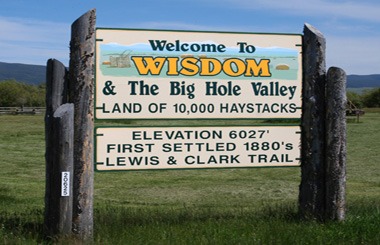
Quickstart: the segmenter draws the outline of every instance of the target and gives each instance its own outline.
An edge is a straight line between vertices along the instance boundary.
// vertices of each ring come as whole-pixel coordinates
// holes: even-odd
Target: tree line
[[[45,107],[45,102],[46,84],[42,83],[39,85],[34,85],[28,84],[14,80],[5,80],[0,82],[0,107]],[[361,108],[365,108],[380,107],[380,88],[376,88],[367,90],[361,93],[350,92],[352,91],[347,92],[347,97],[356,107]]]
[[[45,105],[46,84],[44,83],[38,85],[34,85],[28,84],[14,80],[5,80],[0,82],[0,107],[44,107]]]
[[[347,92],[347,98],[358,108],[379,108],[380,106],[380,88],[375,88],[373,89],[369,89],[365,90],[361,93],[357,93],[350,91]]]

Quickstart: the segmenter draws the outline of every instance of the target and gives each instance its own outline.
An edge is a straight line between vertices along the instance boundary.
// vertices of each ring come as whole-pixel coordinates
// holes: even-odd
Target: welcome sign
[[[241,118],[301,118],[301,89],[302,79],[301,58],[302,40],[301,35],[285,34],[220,33],[208,32],[161,31],[117,29],[97,29],[96,62],[96,119],[184,119]]]

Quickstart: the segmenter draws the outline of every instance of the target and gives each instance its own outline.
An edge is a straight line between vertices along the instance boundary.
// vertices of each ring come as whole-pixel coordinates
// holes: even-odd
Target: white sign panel
[[[302,56],[301,35],[197,32],[170,31],[128,30],[97,29],[96,62],[96,119],[119,119],[166,118],[175,119],[228,118],[300,118],[301,112]]]
[[[65,172],[61,172],[61,196],[70,196],[70,172],[69,172],[63,171]]]
[[[176,169],[223,168],[254,167],[295,166],[300,166],[300,126],[237,126],[233,127],[147,127],[142,128],[124,127],[114,128],[102,127],[96,128],[96,170],[131,170]]]

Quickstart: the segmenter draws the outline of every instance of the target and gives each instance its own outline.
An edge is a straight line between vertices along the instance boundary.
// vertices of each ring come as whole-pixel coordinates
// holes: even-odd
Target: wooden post
[[[67,103],[67,69],[62,63],[57,60],[53,59],[49,59],[47,62],[46,79],[46,117],[51,117],[56,109],[63,104]]]
[[[302,118],[301,155],[302,159],[301,168],[301,180],[299,198],[299,206],[300,214],[305,218],[310,217],[312,218],[323,219],[325,208],[325,113],[325,88],[326,82],[325,45],[325,39],[319,31],[310,25],[305,24],[304,28],[303,45],[303,75]]]
[[[326,141],[326,220],[332,220],[343,221],[345,218],[345,195],[346,173],[346,111],[345,111],[347,102],[346,95],[346,74],[341,68],[332,67],[328,70],[327,77],[326,102],[326,130],[327,134]]]
[[[91,240],[93,235],[93,179],[94,175],[93,164],[93,136],[94,120],[93,116],[94,72],[95,34],[95,9],[93,9],[83,15],[72,24],[70,48],[69,88],[69,101],[74,104],[74,174],[73,227],[73,231],[83,240]]]
[[[74,109],[73,104],[64,104],[56,110],[53,116],[53,125],[54,149],[53,154],[54,169],[52,172],[52,181],[55,187],[51,197],[55,196],[53,202],[57,202],[53,206],[58,209],[52,211],[51,218],[55,221],[50,228],[56,231],[59,236],[71,235],[72,229],[72,187],[73,163],[73,129]]]
[[[44,231],[46,237],[65,236],[71,234],[72,222],[72,196],[71,192],[72,186],[72,181],[66,177],[67,183],[61,183],[63,172],[68,172],[72,177],[73,161],[73,106],[69,104],[61,105],[67,101],[67,86],[66,77],[67,71],[63,64],[56,60],[50,59],[47,64],[47,82],[46,105],[45,126],[46,148],[46,178],[45,201],[45,208]],[[65,194],[62,193],[62,187],[65,187]]]
[[[61,105],[67,102],[67,79],[66,81],[67,70],[64,65],[60,62],[53,59],[49,59],[47,63],[46,78],[46,101],[45,124],[45,134],[46,152],[45,156],[46,162],[46,176],[45,199],[45,207],[50,207],[49,202],[51,197],[49,195],[51,187],[50,184],[50,175],[52,167],[52,161],[50,160],[51,154],[48,153],[52,151],[52,148],[54,143],[52,135],[52,131],[51,120],[56,109]]]

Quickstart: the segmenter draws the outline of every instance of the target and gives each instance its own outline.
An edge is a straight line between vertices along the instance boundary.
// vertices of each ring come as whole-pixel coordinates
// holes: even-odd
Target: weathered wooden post
[[[49,119],[53,114],[56,109],[63,104],[67,103],[67,69],[62,63],[57,60],[53,59],[49,59],[47,62],[46,79],[46,90],[47,88],[46,95],[46,115],[45,119]]]
[[[303,85],[302,118],[301,155],[302,159],[301,168],[301,180],[299,198],[299,206],[301,215],[305,218],[308,217],[323,219],[325,208],[325,139],[326,132],[325,125],[325,97],[326,75],[325,52],[326,46],[325,39],[320,32],[309,24],[305,24],[304,28],[303,45]]]
[[[71,234],[72,224],[72,183],[71,179],[73,167],[73,121],[74,113],[72,104],[64,104],[67,100],[67,86],[66,77],[67,71],[63,64],[55,60],[49,60],[47,64],[47,82],[46,105],[45,126],[46,148],[46,179],[45,202],[45,213],[44,228],[46,237],[66,236]]]
[[[73,104],[63,104],[55,112],[53,116],[53,137],[55,138],[53,155],[54,161],[54,169],[52,177],[53,181],[55,187],[53,193],[56,199],[54,201],[58,202],[56,206],[58,210],[54,210],[51,215],[58,221],[54,225],[53,223],[51,229],[56,229],[58,235],[70,235],[72,231],[72,182],[71,177],[73,173],[73,129],[74,109]]]
[[[301,170],[301,181],[299,199],[299,206],[300,212],[303,218],[313,218],[321,220],[336,220],[340,221],[344,220],[345,215],[346,147],[346,124],[345,117],[346,95],[345,87],[346,81],[346,76],[343,70],[334,67],[330,68],[326,77],[325,56],[325,40],[322,34],[312,26],[305,23],[303,43],[303,67],[304,71],[303,86],[303,94],[301,152],[302,159]]]
[[[326,99],[326,172],[326,220],[332,220],[343,221],[345,218],[345,195],[346,173],[346,117],[345,110],[347,102],[346,95],[346,74],[341,68],[331,67],[328,71],[327,76]]]
[[[94,103],[93,99],[94,89],[94,64],[95,42],[95,9],[93,9],[83,15],[72,24],[70,48],[69,88],[69,101],[74,104],[74,112],[75,116],[74,121],[74,180],[73,194],[74,196],[73,205],[73,231],[83,240],[88,240],[92,239],[93,233],[93,179],[94,175],[93,164],[93,132],[94,124],[93,111]]]

